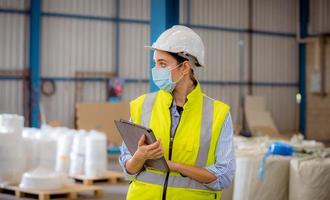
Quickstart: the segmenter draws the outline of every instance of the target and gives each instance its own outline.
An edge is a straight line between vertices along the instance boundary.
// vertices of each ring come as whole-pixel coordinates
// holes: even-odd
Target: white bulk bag
[[[284,200],[288,199],[289,170],[290,157],[275,156],[271,156],[266,160],[265,167],[265,174],[262,180],[259,176],[259,170],[260,162],[265,154],[261,153],[254,153],[247,155],[238,155],[236,159],[236,171],[234,183],[234,188],[233,199],[236,200],[280,200],[278,199]]]
[[[67,129],[60,129],[63,131],[60,135],[57,141],[57,149],[56,164],[56,168],[55,168],[57,172],[62,172],[60,173],[68,174],[69,173],[70,165],[70,155],[72,147],[73,135],[74,135],[73,130],[71,131]]]
[[[104,133],[100,133],[92,130],[86,138],[86,150],[85,171],[85,175],[90,177],[101,176],[105,174],[107,169],[107,144],[106,137]]]
[[[12,132],[5,132],[1,131],[0,134],[0,185],[5,185],[14,184],[18,183],[20,179],[24,169],[25,159],[24,161],[23,149],[23,145],[22,138]]]
[[[38,140],[39,140],[40,156],[39,154],[40,158],[39,166],[52,170],[56,169],[55,168],[56,162],[57,144],[57,140],[48,133],[46,131],[46,133],[42,130],[41,135],[40,133]]]
[[[23,146],[25,154],[25,170],[23,171],[29,171],[36,168],[39,164],[40,154],[40,149],[39,142],[40,134],[40,130],[35,128],[24,128],[23,131]]]
[[[74,136],[72,148],[72,151],[70,157],[70,166],[69,175],[72,176],[79,175],[83,175],[84,173],[85,152],[85,145],[87,133],[86,131],[80,130]]]
[[[13,114],[1,114],[0,117],[0,185],[5,185],[18,183],[22,174],[24,169],[25,161],[23,151],[22,131],[24,124],[24,118],[21,116]]]
[[[7,131],[12,132],[21,136],[22,135],[22,131],[24,126],[24,118],[25,117],[14,114],[1,114],[0,117],[0,126],[3,130],[4,127]]]
[[[291,160],[290,165],[290,179],[289,200],[309,200],[313,199],[322,200],[330,200],[330,158],[312,157],[308,157],[306,158],[298,158]]]

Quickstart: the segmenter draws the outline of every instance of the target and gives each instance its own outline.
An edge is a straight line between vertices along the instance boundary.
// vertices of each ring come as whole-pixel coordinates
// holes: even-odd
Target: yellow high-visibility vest
[[[188,94],[186,103],[184,104],[179,123],[173,139],[172,137],[172,149],[170,153],[170,140],[171,118],[170,108],[173,100],[172,94],[162,90],[156,92],[143,95],[134,100],[130,104],[130,112],[132,121],[152,129],[157,139],[161,139],[161,142],[164,152],[165,159],[188,165],[204,167],[215,164],[216,149],[222,126],[226,116],[230,108],[227,104],[207,97],[201,90],[199,82],[194,90]],[[157,200],[164,199],[164,194],[167,200],[183,199],[196,200],[220,199],[221,191],[213,190],[207,187],[203,184],[188,177],[185,177],[175,172],[168,173],[148,168],[140,173],[130,184],[127,196],[127,200]]]

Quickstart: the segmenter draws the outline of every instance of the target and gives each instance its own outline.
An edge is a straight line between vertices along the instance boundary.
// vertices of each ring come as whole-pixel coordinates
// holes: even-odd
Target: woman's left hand
[[[174,171],[179,172],[179,167],[180,163],[173,162],[171,161],[167,161],[167,163],[170,169],[170,171]]]
[[[191,166],[185,164],[169,161],[167,161],[167,163],[170,169],[170,171],[174,171],[179,173],[182,175],[180,176],[189,177],[199,182],[204,183],[210,183],[216,180],[217,178],[216,176],[207,170],[201,167]]]

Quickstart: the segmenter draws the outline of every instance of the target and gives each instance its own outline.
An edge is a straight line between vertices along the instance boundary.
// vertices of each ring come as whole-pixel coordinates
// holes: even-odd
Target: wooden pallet
[[[78,194],[82,192],[93,192],[94,197],[101,197],[103,196],[103,192],[102,188],[95,186],[88,186],[80,184],[73,184],[65,187],[61,189],[51,190],[44,190],[24,189],[17,186],[8,186],[0,188],[0,193],[4,193],[11,194],[15,195],[18,198],[27,197],[37,197],[38,200],[48,200],[60,197],[62,198],[71,199],[77,199]]]
[[[88,177],[84,175],[80,175],[72,177],[76,182],[81,182],[85,185],[92,185],[96,183],[109,183],[114,184],[123,179],[124,178],[124,174],[120,172],[110,171],[108,171],[104,176],[96,177]]]

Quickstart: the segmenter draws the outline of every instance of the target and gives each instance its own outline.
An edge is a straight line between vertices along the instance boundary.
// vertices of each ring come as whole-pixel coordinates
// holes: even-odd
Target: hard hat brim
[[[156,48],[152,46],[148,45],[144,46],[144,48],[148,48],[150,50],[157,50],[173,53],[181,53],[179,52],[169,51],[167,50]],[[198,63],[198,65],[195,64],[195,65],[192,66],[199,68],[197,67],[203,67],[205,66]],[[189,58],[186,59],[191,60]],[[195,57],[194,59],[196,59]]]

